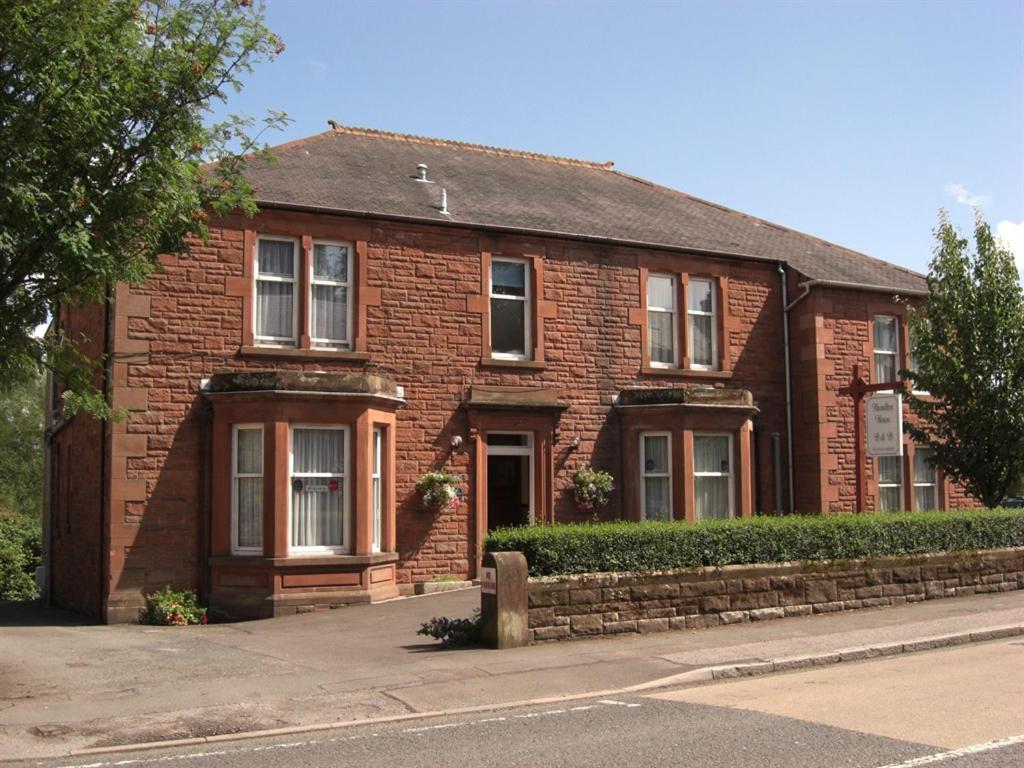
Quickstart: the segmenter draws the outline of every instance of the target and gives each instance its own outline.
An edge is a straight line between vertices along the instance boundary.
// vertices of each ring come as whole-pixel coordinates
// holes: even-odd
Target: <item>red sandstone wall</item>
[[[466,418],[458,406],[470,384],[547,385],[563,388],[573,405],[562,417],[555,447],[555,506],[558,520],[580,519],[571,501],[571,472],[588,461],[619,476],[618,420],[611,412],[612,397],[624,387],[674,385],[686,378],[640,374],[640,326],[630,324],[630,309],[640,306],[638,259],[658,256],[637,250],[586,246],[562,241],[487,237],[470,231],[266,213],[254,224],[238,220],[212,232],[208,244],[195,243],[190,254],[164,258],[164,270],[143,287],[118,291],[114,404],[137,410],[114,436],[113,495],[111,509],[111,604],[127,618],[141,591],[169,584],[199,586],[202,571],[204,487],[199,382],[217,371],[252,369],[361,370],[389,375],[405,388],[408,404],[398,413],[396,486],[400,580],[421,581],[440,574],[466,575],[469,571],[472,510],[467,505],[438,515],[420,511],[412,486],[423,472],[443,465],[469,479],[470,456],[449,453],[450,437],[467,434]],[[243,300],[225,287],[243,276],[242,227],[259,228],[275,221],[337,225],[337,237],[354,241],[353,231],[365,232],[369,287],[380,291],[380,304],[367,307],[367,363],[240,357]],[[679,269],[728,275],[732,374],[726,385],[750,389],[762,413],[755,421],[759,465],[757,486],[762,508],[773,506],[770,432],[785,433],[779,277],[773,266],[672,256]],[[467,305],[467,297],[481,292],[480,251],[540,253],[544,255],[544,297],[555,304],[556,316],[545,320],[545,367],[541,370],[502,369],[480,366],[482,318]],[[568,452],[569,439],[580,436],[580,450]],[[619,498],[615,498],[606,515],[618,516]]]

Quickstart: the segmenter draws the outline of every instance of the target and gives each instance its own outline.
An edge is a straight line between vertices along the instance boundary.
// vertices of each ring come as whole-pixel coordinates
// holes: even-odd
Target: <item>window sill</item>
[[[726,380],[731,379],[733,375],[732,371],[690,369],[682,368],[642,367],[640,373],[646,376],[664,376],[676,378],[686,378],[716,380]]]
[[[271,566],[276,567],[359,566],[384,564],[398,561],[399,557],[398,552],[381,552],[362,555],[316,555],[304,554],[287,557],[266,557],[258,555],[236,555],[211,557],[208,562],[212,565],[247,565],[257,567]]]
[[[486,358],[481,358],[479,362],[481,367],[505,368],[514,369],[538,371],[546,370],[547,365],[544,361],[525,360],[504,359]]]
[[[371,355],[367,352],[313,348],[286,348],[247,346],[242,346],[239,350],[239,355],[243,357],[275,358],[280,359],[329,360],[360,362],[367,362]]]

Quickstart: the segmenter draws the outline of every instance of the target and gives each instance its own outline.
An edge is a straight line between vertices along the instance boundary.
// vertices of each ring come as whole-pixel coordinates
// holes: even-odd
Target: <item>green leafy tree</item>
[[[246,155],[259,151],[262,131],[283,124],[285,116],[271,112],[261,125],[237,116],[210,124],[209,113],[257,62],[275,57],[284,46],[263,24],[263,7],[248,0],[36,0],[0,3],[0,388],[42,364],[57,369],[70,391],[70,402],[102,415],[106,404],[92,389],[92,364],[76,351],[81,339],[35,337],[32,331],[62,304],[102,300],[115,282],[139,283],[156,267],[159,253],[184,251],[189,234],[205,237],[207,216],[237,210],[254,213],[252,189],[242,175]]]
[[[934,448],[935,464],[989,507],[997,506],[1024,472],[1024,294],[1012,254],[994,238],[987,223],[976,213],[974,253],[943,210],[936,234],[937,241],[928,276],[929,295],[921,307],[910,310],[910,328],[915,370],[902,372],[914,382],[913,390],[929,392],[928,396],[909,394],[909,409],[920,418],[920,425],[907,427],[914,440]]]

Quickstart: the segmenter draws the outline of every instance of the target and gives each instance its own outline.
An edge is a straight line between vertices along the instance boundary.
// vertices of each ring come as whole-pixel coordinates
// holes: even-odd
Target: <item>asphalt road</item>
[[[637,766],[700,768],[801,768],[805,767],[912,768],[926,764],[954,768],[1017,768],[1024,763],[1024,641],[1018,639],[995,642],[651,694],[587,700],[444,719],[431,719],[321,731],[281,738],[214,743],[177,749],[99,755],[19,764],[55,767],[112,768],[116,766],[179,765],[191,768],[277,766],[321,768],[516,766],[584,766],[595,768]]]

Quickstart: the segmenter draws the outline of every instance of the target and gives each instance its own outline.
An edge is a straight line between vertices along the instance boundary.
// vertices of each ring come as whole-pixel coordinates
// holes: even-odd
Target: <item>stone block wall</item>
[[[531,642],[625,633],[646,633],[679,629],[695,629],[721,625],[910,603],[931,599],[1024,589],[1024,547],[969,553],[946,553],[821,563],[788,563],[699,568],[647,573],[604,573],[530,579],[528,616]]]

